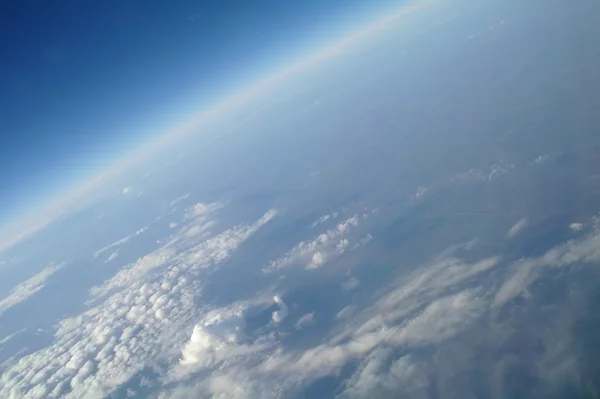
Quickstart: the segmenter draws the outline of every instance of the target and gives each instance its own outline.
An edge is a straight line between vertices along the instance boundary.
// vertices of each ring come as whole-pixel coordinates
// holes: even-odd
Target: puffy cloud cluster
[[[41,290],[44,286],[46,281],[57,271],[63,266],[63,264],[57,265],[51,264],[32,277],[16,286],[4,299],[0,300],[0,315],[10,308],[24,301]]]
[[[203,235],[189,234],[189,230],[209,230],[204,226],[214,226],[214,221],[207,218],[212,213],[223,206],[219,203],[205,205],[201,204],[195,204],[185,217],[191,220],[163,246],[139,259],[121,270],[113,277],[100,286],[92,288],[91,293],[94,298],[100,297],[114,290],[127,286],[133,282],[142,278],[149,273],[156,269],[160,269],[171,263],[188,265],[192,270],[202,269],[226,260],[234,249],[272,219],[276,214],[276,210],[270,210],[254,223],[249,225],[241,224],[207,239]]]
[[[310,241],[303,241],[298,244],[290,251],[281,257],[271,262],[263,268],[263,273],[271,273],[293,265],[301,265],[308,269],[315,269],[320,267],[330,259],[338,256],[342,254],[348,249],[351,238],[351,234],[355,228],[359,226],[360,218],[364,218],[368,215],[364,214],[362,215],[355,215],[340,223]]]
[[[167,247],[161,248],[132,264],[92,292],[96,300],[95,306],[77,316],[61,321],[56,332],[55,342],[50,346],[26,356],[8,367],[0,377],[0,397],[39,398],[66,397],[72,398],[105,396],[161,357],[168,355],[189,337],[189,329],[205,310],[199,302],[202,290],[201,271],[227,259],[235,249],[273,218],[277,212],[271,210],[253,223],[237,225],[203,241],[174,236]],[[215,208],[195,206],[190,212],[198,218]]]
[[[194,326],[191,336],[182,351],[179,366],[170,371],[170,379],[175,380],[180,380],[193,373],[204,369],[211,368],[233,359],[252,355],[272,347],[274,341],[267,336],[253,336],[246,331],[246,319],[248,311],[252,308],[266,305],[268,301],[267,297],[260,296],[253,300],[238,302],[224,308],[214,309],[206,313],[202,319]],[[274,301],[282,309],[276,312],[283,312],[280,320],[284,319],[288,311],[287,306],[280,297],[275,296]]]
[[[277,304],[279,308],[279,309],[273,312],[272,315],[272,320],[275,324],[279,324],[280,323],[287,318],[287,317],[289,313],[289,309],[287,305],[280,296],[277,295],[273,297],[275,304]]]
[[[503,160],[490,166],[489,170],[476,169],[474,168],[462,173],[460,173],[452,178],[451,180],[457,182],[487,182],[495,180],[505,175],[515,168],[515,166],[511,164],[506,164]]]

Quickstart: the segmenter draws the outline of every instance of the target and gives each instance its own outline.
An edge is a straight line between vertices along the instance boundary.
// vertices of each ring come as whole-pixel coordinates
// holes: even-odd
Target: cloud
[[[521,218],[516,224],[511,227],[507,233],[507,238],[511,238],[517,235],[521,232],[529,225],[529,221],[528,218]]]
[[[398,394],[399,387],[404,391],[409,391],[415,388],[420,388],[427,385],[427,371],[423,365],[418,363],[409,354],[394,360],[393,351],[389,348],[378,348],[368,355],[361,363],[360,367],[354,374],[344,385],[344,389],[339,398],[363,398],[383,396],[391,396],[391,394]]]
[[[163,246],[148,254],[122,269],[112,278],[106,281],[100,286],[92,287],[91,292],[92,299],[96,299],[118,289],[128,285],[157,269],[163,268],[174,263],[190,264],[194,270],[198,270],[219,264],[228,259],[230,254],[243,242],[271,220],[276,214],[276,210],[270,210],[254,223],[249,225],[241,224],[233,227],[207,239],[205,236],[197,233],[207,229],[201,226],[213,226],[214,221],[207,219],[211,213],[221,208],[222,204],[196,204],[185,214],[189,224],[182,229]],[[193,234],[189,233],[195,226],[199,228]]]
[[[468,171],[460,173],[452,177],[451,181],[460,183],[479,182],[490,182],[498,179],[507,174],[516,167],[511,164],[507,164],[503,161],[500,161],[490,166],[488,170],[484,170],[475,168],[469,169]]]
[[[416,200],[421,198],[425,196],[428,191],[428,189],[424,187],[418,187],[416,191],[412,196],[412,198]]]
[[[117,249],[106,259],[104,263],[108,263],[118,258],[119,254],[119,250]]]
[[[273,312],[272,315],[272,320],[275,324],[279,324],[284,320],[286,319],[289,313],[289,310],[287,305],[283,300],[281,297],[276,295],[273,299],[275,303],[279,306],[279,309]]]
[[[336,314],[335,319],[338,320],[342,320],[350,317],[354,314],[356,310],[356,306],[351,305],[347,305],[341,310]]]
[[[65,264],[54,265],[52,264],[27,280],[17,285],[4,299],[0,300],[0,315],[10,308],[24,301],[44,288],[45,282]]]
[[[183,195],[175,199],[170,202],[170,206],[172,207],[179,203],[189,198],[190,196],[189,192],[188,194]]]
[[[360,282],[356,277],[352,277],[343,283],[342,284],[342,291],[350,291],[359,287],[360,283]]]
[[[496,24],[493,24],[482,30],[476,33],[469,35],[468,38],[470,40],[478,37],[484,35],[491,33],[493,30],[501,27],[504,26],[505,22],[506,21],[502,20]]]
[[[27,330],[25,329],[23,329],[19,331],[8,335],[0,339],[0,345],[2,345],[8,342],[21,333],[22,333]]]
[[[252,344],[253,351],[245,350],[245,355],[230,357],[202,379],[166,392],[164,397],[193,396],[228,397],[283,397],[327,376],[338,376],[344,366],[352,362],[358,365],[358,370],[338,391],[341,397],[359,397],[366,392],[384,392],[388,389],[419,389],[427,379],[428,371],[410,355],[395,358],[393,354],[400,350],[437,345],[456,336],[469,328],[489,310],[491,297],[482,287],[465,288],[477,277],[490,271],[501,263],[499,257],[490,257],[474,262],[466,262],[454,257],[456,250],[447,250],[433,262],[390,283],[385,292],[373,305],[359,311],[355,305],[349,305],[339,311],[335,318],[338,325],[322,342],[313,346],[296,350],[288,350],[275,334],[265,332],[264,340],[270,344],[262,347]],[[295,322],[298,329],[314,321],[314,313],[308,313]],[[474,246],[465,244],[460,248],[467,249]]]
[[[196,219],[205,217],[209,215],[222,208],[226,204],[223,202],[214,202],[207,204],[201,203],[197,203],[190,208],[187,209],[186,214],[186,219]]]
[[[531,162],[532,165],[537,164],[541,164],[547,161],[549,157],[548,155],[544,154],[537,157],[532,161]]]
[[[106,246],[96,251],[93,255],[94,259],[98,258],[100,256],[104,253],[114,248],[116,248],[128,242],[132,239],[142,234],[147,231],[148,227],[143,227],[135,232]]]
[[[313,312],[305,314],[296,322],[295,326],[296,330],[300,330],[315,324],[315,313],[313,310]]]
[[[339,212],[332,212],[334,213],[324,215],[317,219],[316,221],[312,223],[311,228],[314,228],[321,224],[325,223],[328,221],[333,219],[337,219],[339,215]]]
[[[126,186],[128,187],[123,188],[122,193],[124,196],[139,196],[143,195],[144,192],[141,190],[135,187],[131,186]]]
[[[576,232],[578,232],[582,230],[583,228],[583,224],[581,223],[573,223],[569,226],[570,228],[570,229]]]
[[[534,258],[525,258],[511,265],[512,275],[505,281],[496,294],[494,302],[495,306],[501,306],[520,295],[539,277],[541,271],[545,268],[568,267],[578,264],[591,264],[600,261],[600,232],[593,232],[580,239],[568,241],[567,243],[553,247],[540,257]]]
[[[360,220],[366,218],[368,214],[362,215],[355,215],[340,223],[310,241],[303,241],[298,244],[290,251],[281,257],[271,262],[262,269],[263,273],[272,273],[291,266],[298,265],[304,266],[307,269],[316,269],[322,266],[330,259],[334,259],[338,257],[346,251],[351,241],[356,239],[350,236],[355,235],[354,231],[360,225]],[[356,244],[365,245],[368,241],[357,241]]]
[[[0,377],[0,397],[39,398],[65,397],[70,398],[105,397],[146,367],[151,366],[161,358],[169,357],[173,350],[190,338],[190,329],[207,309],[200,303],[203,271],[224,261],[246,240],[273,218],[277,212],[270,210],[253,223],[237,225],[203,241],[199,238],[173,237],[170,244],[173,248],[159,248],[92,291],[94,301],[84,313],[62,320],[57,326],[54,342],[49,346],[21,358],[18,362],[8,365]],[[198,213],[198,206],[192,211]],[[190,356],[193,348],[188,348]]]

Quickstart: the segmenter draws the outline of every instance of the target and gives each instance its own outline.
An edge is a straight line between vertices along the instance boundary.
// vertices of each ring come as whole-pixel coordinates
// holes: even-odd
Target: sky
[[[21,0],[8,0],[0,3],[0,88],[0,223],[11,220],[48,200],[75,183],[96,174],[146,141],[181,123],[184,118],[253,81],[275,72],[285,64],[373,19],[384,5],[398,3],[385,0],[293,1],[262,0],[257,2],[239,1],[89,1],[67,0],[54,2]]]

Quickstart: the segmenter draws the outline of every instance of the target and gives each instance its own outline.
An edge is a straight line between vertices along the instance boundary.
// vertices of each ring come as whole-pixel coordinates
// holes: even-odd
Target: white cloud
[[[421,388],[427,384],[427,371],[418,363],[414,361],[410,355],[403,356],[393,361],[393,351],[389,348],[377,348],[365,358],[359,368],[349,380],[345,384],[343,393],[339,396],[342,398],[360,398],[377,397],[379,392],[398,393],[399,386],[404,391],[409,391],[414,387]]]
[[[202,291],[202,271],[227,259],[234,250],[275,216],[276,212],[272,209],[252,224],[240,224],[202,242],[182,237],[172,240],[178,251],[162,248],[153,252],[95,290],[95,294],[103,296],[103,300],[96,296],[96,303],[80,315],[62,320],[57,327],[54,344],[21,358],[18,362],[9,365],[0,378],[0,397],[39,398],[65,397],[70,398],[104,397],[127,381],[144,367],[149,366],[162,357],[172,356],[174,350],[190,336],[190,329],[206,309],[199,301]]]
[[[315,311],[304,315],[296,322],[295,327],[298,330],[300,330],[315,324]]]
[[[532,164],[541,164],[548,160],[548,155],[544,154],[535,158],[531,163]]]
[[[570,228],[570,229],[576,232],[578,232],[582,230],[583,228],[583,224],[581,223],[573,223],[569,226]]]
[[[14,338],[16,336],[25,331],[27,330],[25,329],[23,329],[19,331],[8,335],[0,339],[0,345],[2,345],[8,342]]]
[[[135,232],[106,246],[96,251],[93,255],[94,259],[98,258],[102,254],[114,248],[116,248],[128,242],[132,239],[142,234],[147,231],[148,227],[143,227]]]
[[[495,180],[505,175],[515,168],[515,166],[511,164],[506,164],[503,160],[490,166],[488,170],[477,169],[475,168],[470,169],[466,172],[460,173],[451,178],[451,181],[462,183],[475,182],[490,182]]]
[[[218,234],[208,239],[204,235],[198,233],[207,231],[206,226],[214,226],[214,221],[207,219],[213,212],[222,207],[222,203],[214,203],[212,204],[197,204],[190,208],[186,214],[187,225],[183,228],[163,246],[148,254],[122,269],[113,277],[100,286],[93,287],[91,291],[92,297],[97,298],[105,295],[116,289],[126,286],[132,282],[137,280],[156,269],[160,269],[170,264],[179,262],[193,265],[194,270],[204,268],[225,261],[233,250],[249,237],[271,220],[276,214],[276,210],[271,210],[253,224],[249,225],[241,224]]]
[[[468,38],[469,40],[477,38],[477,37],[491,33],[493,30],[501,27],[504,26],[505,22],[506,21],[502,20],[496,24],[493,24],[482,30],[476,33],[469,35]]]
[[[310,241],[303,241],[298,244],[290,251],[283,256],[271,262],[261,270],[265,273],[271,273],[290,266],[297,265],[301,265],[308,269],[315,269],[320,267],[325,264],[327,260],[338,257],[345,252],[351,240],[356,239],[351,237],[352,232],[359,226],[359,220],[369,215],[361,216],[355,215],[340,223],[336,226],[326,231]],[[366,242],[359,241],[358,244],[366,244]]]
[[[343,283],[342,284],[342,291],[350,291],[357,288],[360,284],[360,282],[356,277],[352,277]]]
[[[287,305],[283,300],[281,297],[276,295],[273,299],[275,303],[279,306],[279,309],[273,312],[272,315],[272,320],[275,324],[279,324],[284,320],[286,319],[289,313],[289,309]]]
[[[226,204],[223,202],[215,202],[207,204],[201,203],[197,203],[191,207],[186,211],[186,219],[196,219],[208,216],[209,215],[222,208]]]
[[[516,223],[511,227],[507,233],[507,238],[511,238],[517,235],[525,229],[529,225],[529,221],[528,218],[522,218]]]
[[[331,215],[327,214],[323,216],[322,216],[311,225],[312,229],[320,224],[327,222],[331,217]]]
[[[123,188],[122,193],[124,196],[139,196],[143,194],[143,191],[136,188],[137,187],[130,186],[126,186],[128,187]]]
[[[413,195],[412,198],[416,200],[417,199],[419,199],[425,196],[428,191],[428,189],[424,187],[418,187],[416,191]]]
[[[350,317],[354,314],[356,310],[356,306],[351,305],[347,305],[341,310],[336,314],[335,318],[338,320],[342,320]]]
[[[52,264],[27,280],[17,285],[4,299],[0,300],[0,314],[4,313],[8,309],[24,301],[38,292],[43,289],[46,281],[49,278],[65,264],[55,265]]]
[[[118,258],[119,254],[119,250],[117,249],[106,259],[104,263],[108,263]]]
[[[190,197],[190,193],[183,195],[177,198],[172,201],[171,200],[170,206],[172,207],[179,203],[180,202],[185,200]]]
[[[368,391],[369,387],[380,389],[419,387],[427,375],[409,355],[399,359],[390,358],[377,365],[378,358],[401,348],[407,349],[441,343],[466,330],[488,310],[491,298],[485,290],[476,288],[464,288],[463,285],[500,264],[500,258],[490,257],[470,264],[453,257],[455,250],[444,251],[444,256],[406,276],[390,283],[386,293],[372,305],[358,312],[356,306],[348,305],[336,315],[338,326],[320,344],[299,350],[288,350],[280,344],[277,335],[267,334],[264,341],[270,344],[264,347],[252,346],[255,350],[234,358],[230,356],[202,380],[166,393],[164,397],[206,396],[219,397],[283,397],[288,393],[328,375],[337,375],[348,362],[359,362],[359,369],[343,388],[342,396],[354,397]],[[299,328],[314,317],[310,313],[300,318],[296,324]],[[473,246],[464,244],[461,248],[467,249]]]
[[[600,261],[600,232],[595,232],[577,240],[573,240],[561,245],[554,247],[538,258],[529,258],[518,261],[512,265],[513,273],[504,283],[496,294],[494,305],[501,306],[524,292],[530,284],[536,281],[542,269],[548,267],[568,267],[579,263],[586,264],[590,264]]]

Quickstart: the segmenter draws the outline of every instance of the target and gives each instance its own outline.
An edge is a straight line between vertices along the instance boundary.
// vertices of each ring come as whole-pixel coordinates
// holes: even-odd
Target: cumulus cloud
[[[576,232],[578,232],[582,230],[583,228],[583,224],[581,223],[573,223],[569,226],[570,228],[570,229]]]
[[[517,235],[524,230],[528,226],[529,222],[528,218],[522,218],[516,223],[511,227],[507,233],[507,238],[511,238]]]
[[[219,264],[228,259],[232,251],[248,238],[270,221],[276,214],[276,210],[270,210],[254,223],[249,225],[243,224],[235,226],[207,239],[203,235],[195,234],[189,234],[189,226],[183,229],[166,244],[123,268],[112,278],[106,281],[100,286],[92,287],[91,294],[93,298],[101,297],[115,290],[126,286],[157,269],[161,269],[174,263],[188,264],[192,270],[198,270]],[[195,204],[185,216],[198,226],[213,225],[213,221],[207,220],[209,214],[220,208],[223,204]]]
[[[473,168],[465,172],[460,173],[451,178],[451,181],[460,183],[477,182],[491,182],[507,174],[516,167],[514,165],[505,163],[503,160],[490,166],[488,170]]]
[[[0,377],[0,397],[39,398],[65,397],[70,398],[105,397],[146,367],[171,353],[174,349],[190,338],[190,329],[207,309],[199,302],[202,292],[202,271],[227,259],[235,249],[274,217],[277,212],[270,210],[253,223],[236,225],[209,239],[179,237],[172,240],[170,244],[178,250],[163,247],[136,262],[94,290],[95,300],[85,312],[61,321],[56,330],[54,343],[9,365]],[[195,333],[194,344],[188,348],[188,361],[202,339],[200,331]],[[207,213],[197,206],[190,211],[195,215]],[[212,329],[214,335],[219,329]]]
[[[0,314],[4,313],[8,309],[24,301],[44,288],[45,282],[65,264],[55,265],[51,264],[40,272],[23,282],[14,287],[5,299],[0,300]]]
[[[359,225],[361,219],[368,217],[368,213],[364,215],[355,215],[340,223],[310,241],[303,241],[298,244],[290,251],[281,257],[271,262],[261,270],[265,273],[271,273],[290,266],[297,265],[301,265],[308,269],[315,269],[321,267],[330,259],[338,257],[346,251],[352,239],[358,245],[364,245],[367,241],[356,241],[354,231]]]
[[[258,353],[272,347],[275,342],[267,336],[253,336],[246,331],[246,318],[251,309],[266,306],[269,302],[268,297],[260,295],[252,300],[237,302],[223,308],[209,310],[194,327],[190,338],[183,348],[178,366],[170,371],[169,377],[171,381],[179,381],[194,373],[208,368],[212,368],[234,359]],[[287,312],[287,307],[280,298],[276,296],[278,305],[284,307]]]
[[[283,300],[281,297],[276,295],[273,299],[275,303],[279,308],[279,309],[273,312],[272,315],[272,320],[275,324],[279,324],[284,320],[286,319],[289,313],[289,309],[287,305]]]

